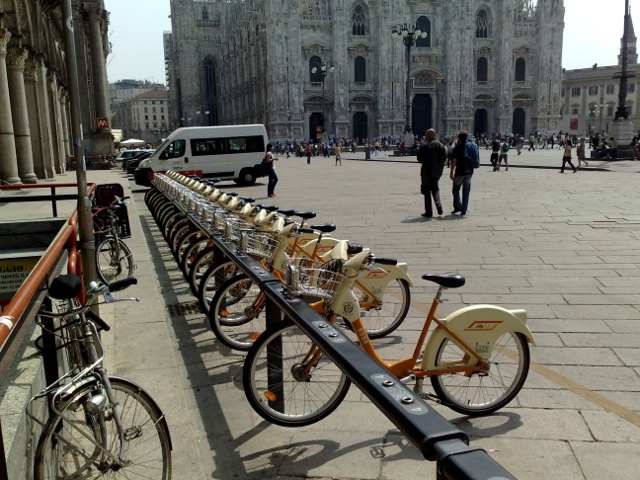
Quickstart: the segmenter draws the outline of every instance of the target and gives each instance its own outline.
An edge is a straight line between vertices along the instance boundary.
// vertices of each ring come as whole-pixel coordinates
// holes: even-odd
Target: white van
[[[142,161],[134,174],[136,185],[150,186],[154,173],[163,173],[167,171],[174,171],[188,175],[195,175],[202,178],[210,178],[233,179],[237,184],[250,185],[255,184],[256,178],[266,176],[268,173],[256,167],[264,160],[268,138],[264,125],[257,124],[253,125],[241,125],[202,127],[186,127],[175,130],[155,151],[151,157]]]

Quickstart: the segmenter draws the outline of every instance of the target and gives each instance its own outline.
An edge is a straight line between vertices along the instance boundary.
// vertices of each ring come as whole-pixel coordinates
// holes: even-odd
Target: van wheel
[[[256,181],[256,177],[254,173],[251,169],[243,169],[240,173],[240,175],[238,179],[233,181],[241,185],[245,185],[249,186],[254,185]]]

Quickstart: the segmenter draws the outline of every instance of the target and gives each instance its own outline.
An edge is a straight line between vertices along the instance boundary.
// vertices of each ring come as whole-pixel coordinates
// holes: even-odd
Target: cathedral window
[[[203,21],[207,21],[208,19],[208,11],[206,7],[205,6],[202,10],[202,19]]]
[[[423,32],[427,32],[427,37],[423,38],[419,37],[416,41],[416,47],[431,47],[431,23],[428,17],[424,16],[420,16],[417,21],[417,27]]]
[[[320,68],[322,64],[320,57],[316,56],[312,56],[309,61],[309,67],[310,83],[320,83],[323,81],[323,77]],[[315,74],[313,71],[314,67],[316,69]]]
[[[365,57],[359,56],[354,59],[354,70],[355,76],[354,81],[357,83],[366,83],[366,62]]]
[[[518,58],[515,63],[515,81],[520,82],[524,82],[526,78],[526,63],[524,59],[522,58]]]
[[[483,9],[478,11],[476,18],[476,38],[489,38],[491,34],[492,27],[490,18],[486,10]]]
[[[352,24],[352,34],[359,36],[367,35],[368,25],[365,9],[362,5],[356,5],[353,11]]]
[[[477,61],[476,80],[479,82],[488,82],[488,60],[484,57],[480,57]]]

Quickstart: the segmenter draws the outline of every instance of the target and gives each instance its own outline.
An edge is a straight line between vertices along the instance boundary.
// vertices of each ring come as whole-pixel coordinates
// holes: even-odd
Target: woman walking
[[[264,161],[264,167],[268,172],[268,197],[276,197],[274,190],[276,185],[278,181],[278,178],[276,174],[274,162],[280,158],[274,156],[273,152],[274,148],[272,144],[268,143],[266,149],[266,153]]]
[[[580,164],[583,163],[587,166],[588,166],[588,162],[586,161],[585,150],[585,141],[584,137],[581,137],[580,140],[577,150],[578,162],[579,163],[578,168],[582,165]]]
[[[564,173],[565,167],[567,163],[573,168],[573,173],[577,173],[577,168],[575,167],[571,161],[572,147],[571,141],[570,140],[566,140],[565,142],[565,146],[564,153],[562,160],[562,167],[560,172],[558,173]]]

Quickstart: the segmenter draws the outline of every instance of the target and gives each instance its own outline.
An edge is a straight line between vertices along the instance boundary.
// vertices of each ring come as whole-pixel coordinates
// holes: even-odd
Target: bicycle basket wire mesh
[[[240,244],[241,236],[242,232],[254,228],[253,224],[234,216],[227,218],[226,223],[225,232],[225,236],[230,240],[238,245]]]
[[[294,284],[294,288],[297,293],[301,295],[313,297],[323,300],[328,303],[332,300],[336,292],[345,280],[345,276],[342,272],[343,260],[332,260],[328,262],[322,262],[303,257],[296,257],[291,259],[291,263],[293,266],[293,273],[295,277]]]
[[[258,257],[263,258],[270,262],[280,241],[280,239],[277,234],[269,232],[262,232],[253,230],[241,232],[241,236],[240,249],[246,254]]]
[[[226,233],[227,223],[227,219],[238,219],[226,211],[218,211],[220,212],[215,212],[213,224],[214,229],[219,233],[224,234]]]

